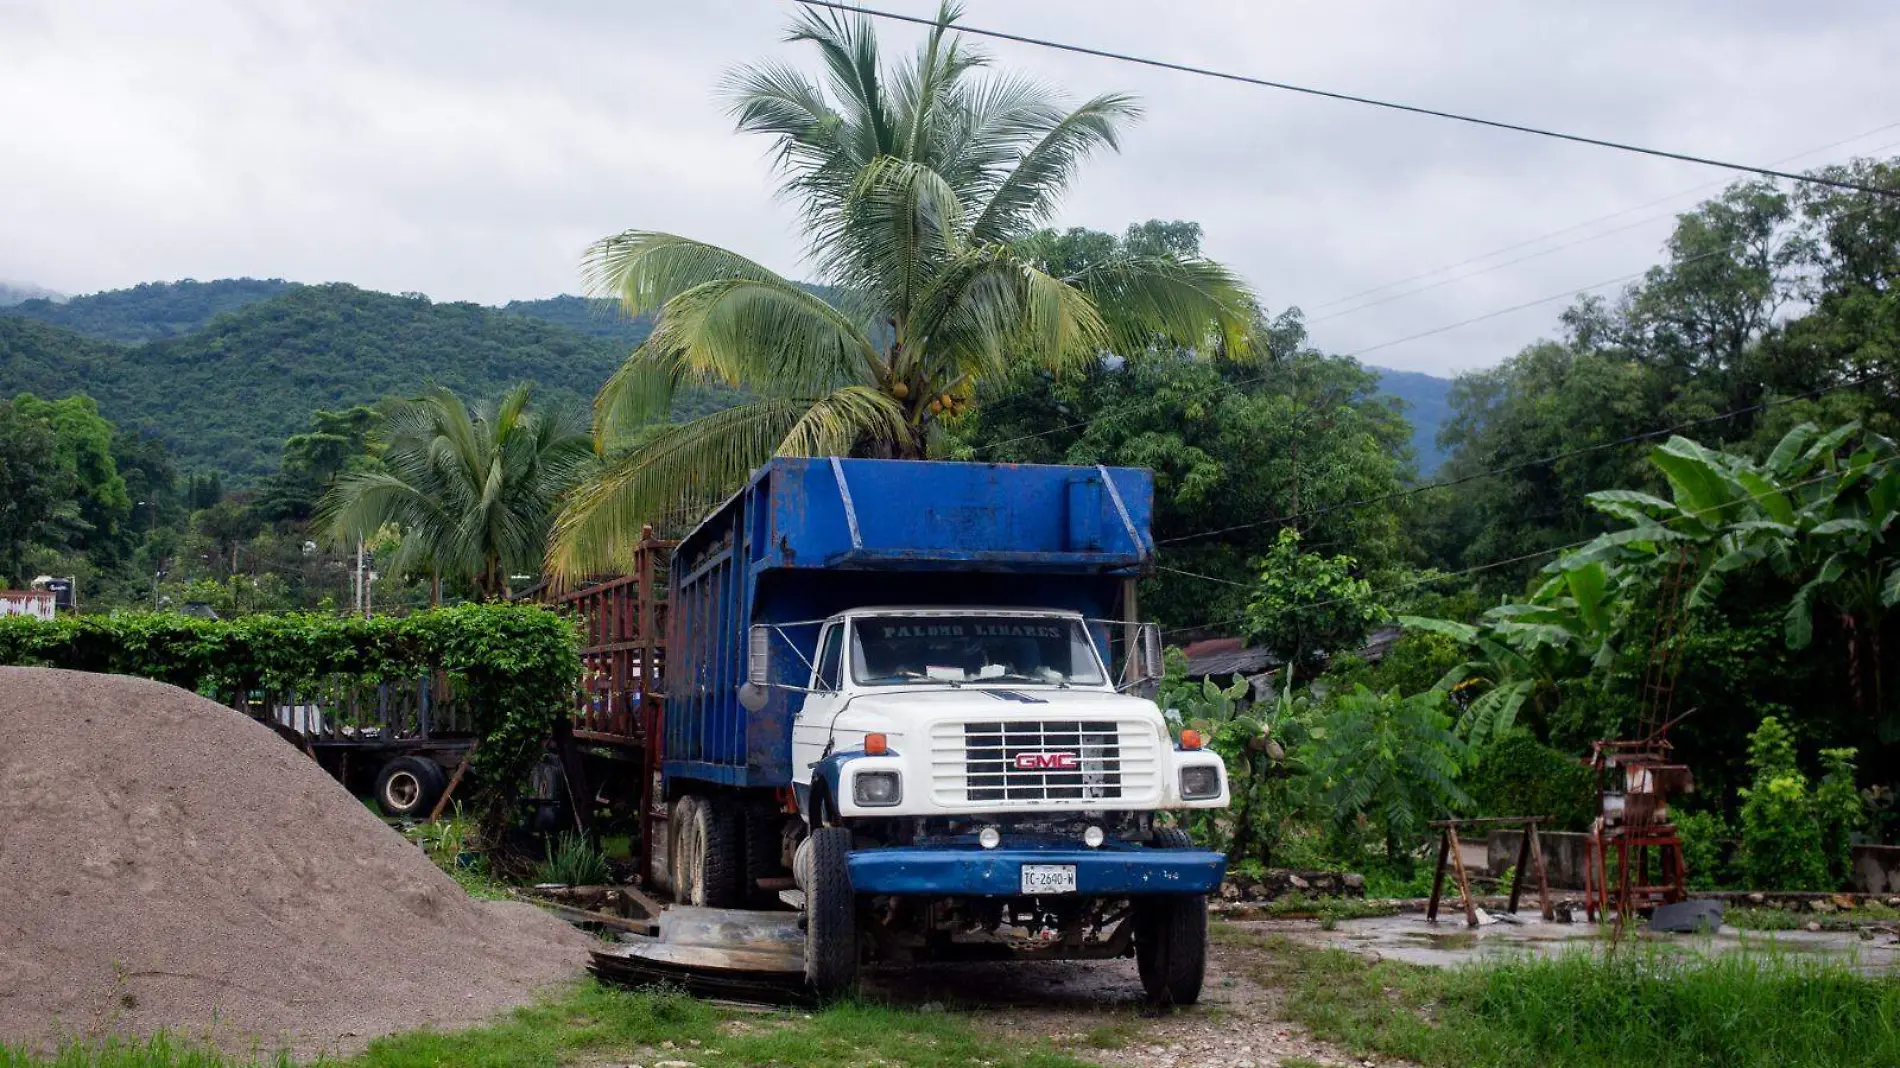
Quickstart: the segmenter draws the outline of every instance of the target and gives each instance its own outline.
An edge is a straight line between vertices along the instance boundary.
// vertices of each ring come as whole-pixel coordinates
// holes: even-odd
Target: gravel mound
[[[531,999],[539,987],[581,973],[592,939],[529,904],[473,902],[417,848],[395,834],[315,764],[260,723],[184,690],[143,679],[42,669],[0,668],[0,1041],[48,1047],[68,1038],[169,1030],[235,1050],[351,1051],[378,1034],[427,1025],[464,1026]]]

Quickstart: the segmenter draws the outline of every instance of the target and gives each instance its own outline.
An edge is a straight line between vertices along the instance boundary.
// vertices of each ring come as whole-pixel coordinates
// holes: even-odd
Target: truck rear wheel
[[[849,993],[857,982],[858,962],[855,895],[850,882],[848,864],[851,836],[849,829],[833,827],[815,827],[810,834],[811,873],[806,889],[807,923],[805,965],[807,982],[821,998],[833,998]]]
[[[674,899],[681,903],[704,907],[733,908],[743,904],[743,870],[741,812],[737,802],[721,797],[690,796],[682,799],[675,810],[679,821],[679,842],[675,856],[678,867],[674,874]]]
[[[1134,908],[1135,944],[1138,971],[1148,1000],[1157,1006],[1190,1005],[1197,1002],[1204,982],[1208,933],[1207,901],[1202,894],[1140,898]]]
[[[379,772],[375,785],[375,798],[386,815],[412,819],[424,819],[429,815],[445,786],[444,774],[434,762],[414,756],[399,756],[386,763]]]

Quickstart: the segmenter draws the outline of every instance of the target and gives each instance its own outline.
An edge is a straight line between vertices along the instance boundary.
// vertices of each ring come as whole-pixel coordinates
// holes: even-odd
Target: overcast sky
[[[764,141],[735,135],[714,91],[724,71],[762,56],[813,62],[781,38],[793,10],[785,0],[567,2],[194,0],[190,4],[0,0],[0,277],[76,294],[161,279],[274,276],[493,303],[576,290],[578,257],[590,239],[627,227],[668,230],[724,244],[795,276],[803,274],[791,211],[776,200]],[[1443,374],[1493,364],[1550,329],[1566,298],[1412,341],[1385,342],[1640,271],[1654,261],[1672,214],[1720,187],[1719,171],[995,41],[995,60],[1083,95],[1111,89],[1137,93],[1148,111],[1118,154],[1094,161],[1064,203],[1057,223],[1115,230],[1153,216],[1203,223],[1208,253],[1237,267],[1271,309],[1306,308],[1316,343],[1376,364]],[[1798,169],[1898,146],[1900,125],[1900,4],[1890,2],[1330,2],[970,0],[966,23],[1662,147]],[[1617,212],[1627,213],[1354,302],[1341,299]],[[1552,249],[1547,253],[1362,309],[1354,305]],[[929,15],[933,2],[881,0],[888,8]],[[908,48],[918,30],[891,25],[885,37]]]

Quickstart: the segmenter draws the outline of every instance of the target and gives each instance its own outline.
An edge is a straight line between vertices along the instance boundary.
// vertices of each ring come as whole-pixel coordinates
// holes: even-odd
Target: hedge
[[[260,614],[229,620],[209,620],[176,613],[129,612],[60,617],[48,622],[22,616],[0,617],[0,664],[137,675],[172,684],[226,703],[257,690],[275,694],[314,692],[339,679],[372,684],[444,675],[480,740],[473,762],[478,785],[492,816],[536,764],[555,724],[569,712],[580,669],[575,628],[554,612],[532,605],[474,604],[368,619],[317,614]]]

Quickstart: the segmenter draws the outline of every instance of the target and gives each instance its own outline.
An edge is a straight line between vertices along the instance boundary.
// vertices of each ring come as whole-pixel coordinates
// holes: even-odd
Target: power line
[[[1375,596],[1383,596],[1528,561],[1536,558],[1586,547],[1603,535],[1599,535],[1553,547],[1534,551],[1452,572],[1431,575],[1412,581],[1370,591]],[[1830,471],[1783,486],[1770,488],[1769,493],[1780,493],[1842,476],[1844,472]],[[1701,509],[1688,511],[1657,521],[1655,525],[1665,527],[1671,523],[1724,509],[1735,502],[1731,501]],[[1228,627],[1247,622],[1247,616],[1213,623],[1167,629],[1164,633],[1171,634]],[[1294,606],[1293,611],[1330,606],[1358,598],[1341,596]],[[1179,573],[1222,582],[1232,581],[1185,571]],[[1749,492],[1745,494],[1751,501],[1759,501],[1769,494]]]
[[[1463,267],[1618,218],[1695,193],[1722,186],[1726,179],[1688,187],[1677,192],[1520,241],[1472,257],[1310,306],[1309,311],[1319,311]],[[1775,160],[1772,164],[1780,164],[1851,143],[1900,126],[1900,122],[1894,122],[1821,146]],[[1866,150],[1870,155],[1900,145],[1898,141]],[[1622,232],[1630,227],[1625,227],[1605,232],[1601,236]],[[1648,222],[1668,216],[1652,216],[1642,221]]]
[[[1900,192],[1843,180],[1796,173],[1553,130],[1317,88],[995,30],[959,24],[954,25],[957,32],[1223,80],[1532,135],[1708,166],[1886,197],[1900,197]],[[804,5],[925,26],[939,25],[936,19],[891,12],[830,0],[795,0]]]
[[[1471,474],[1448,480],[1429,483],[1377,496],[1287,515],[1158,540],[1157,545],[1174,544],[1274,524],[1286,524],[1299,520],[1386,502],[1433,490],[1448,488],[1485,478],[1555,463],[1578,456],[1620,447],[1787,404],[1809,399],[1842,389],[1851,388],[1891,376],[1894,372],[1872,374],[1796,394],[1775,398],[1752,405],[1592,445],[1564,451],[1544,457]]]

